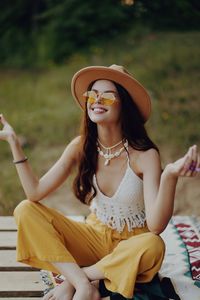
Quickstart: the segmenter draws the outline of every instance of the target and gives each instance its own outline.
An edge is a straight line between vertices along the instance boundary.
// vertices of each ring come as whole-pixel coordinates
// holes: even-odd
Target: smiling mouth
[[[106,112],[107,110],[108,109],[97,107],[93,107],[95,108],[91,108],[92,111],[102,113],[102,112]]]

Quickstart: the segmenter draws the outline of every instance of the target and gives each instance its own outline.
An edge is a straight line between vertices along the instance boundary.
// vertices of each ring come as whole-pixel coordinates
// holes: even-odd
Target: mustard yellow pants
[[[66,217],[59,212],[40,203],[32,202],[28,200],[22,200],[14,211],[14,216],[18,227],[17,248],[17,261],[25,263],[37,268],[52,271],[56,273],[61,273],[50,262],[72,262],[77,263],[80,267],[94,265],[105,275],[105,284],[108,290],[119,293],[125,297],[130,298],[133,296],[135,282],[149,282],[160,269],[163,259],[165,250],[165,246],[161,237],[150,232],[147,227],[134,229],[132,232],[128,232],[127,227],[120,233],[105,225],[98,220],[94,214],[90,214],[87,218],[85,223],[74,221]]]

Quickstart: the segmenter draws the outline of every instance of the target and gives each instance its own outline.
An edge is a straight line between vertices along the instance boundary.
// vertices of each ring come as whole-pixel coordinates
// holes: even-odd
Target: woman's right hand
[[[4,140],[8,142],[11,141],[11,140],[16,138],[16,134],[13,128],[12,127],[7,121],[4,117],[3,114],[0,114],[0,122],[3,126],[2,130],[0,130],[0,140]]]

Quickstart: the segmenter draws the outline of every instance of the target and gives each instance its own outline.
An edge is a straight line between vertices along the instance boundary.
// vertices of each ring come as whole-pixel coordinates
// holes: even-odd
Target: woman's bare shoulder
[[[142,158],[146,157],[147,158],[152,158],[153,156],[158,157],[159,157],[159,154],[157,150],[153,148],[151,148],[147,150],[138,150],[132,147],[131,148],[130,146],[128,151],[130,156],[136,156]]]
[[[70,144],[68,145],[71,145],[75,147],[80,147],[81,141],[81,136],[79,136],[81,135],[77,136],[71,140]]]
[[[143,174],[144,170],[149,167],[156,164],[156,165],[160,165],[160,156],[157,150],[153,148],[151,148],[147,150],[138,150],[131,148],[130,152],[129,150],[130,156],[130,160],[139,174]]]
[[[150,159],[159,159],[160,157],[159,152],[154,148],[150,148],[150,149],[143,151],[138,151],[139,153],[140,158],[149,160]]]
[[[159,169],[161,169],[161,163],[160,156],[159,152],[155,149],[153,148],[151,148],[145,151],[141,151],[141,152],[139,156],[139,162],[140,166],[144,173],[144,170],[153,170],[154,168]]]
[[[69,157],[74,161],[77,161],[80,154],[81,148],[81,136],[78,136],[71,140],[71,141],[66,147],[64,151],[64,155],[68,156]]]

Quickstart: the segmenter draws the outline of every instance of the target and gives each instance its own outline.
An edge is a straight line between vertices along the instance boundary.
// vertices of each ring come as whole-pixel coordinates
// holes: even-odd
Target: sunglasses
[[[98,103],[102,104],[103,105],[111,105],[116,101],[116,97],[114,93],[112,92],[106,92],[98,93],[94,91],[86,91],[83,95],[84,100],[89,103],[92,104],[96,102],[98,99]],[[99,96],[100,94],[100,98]]]

